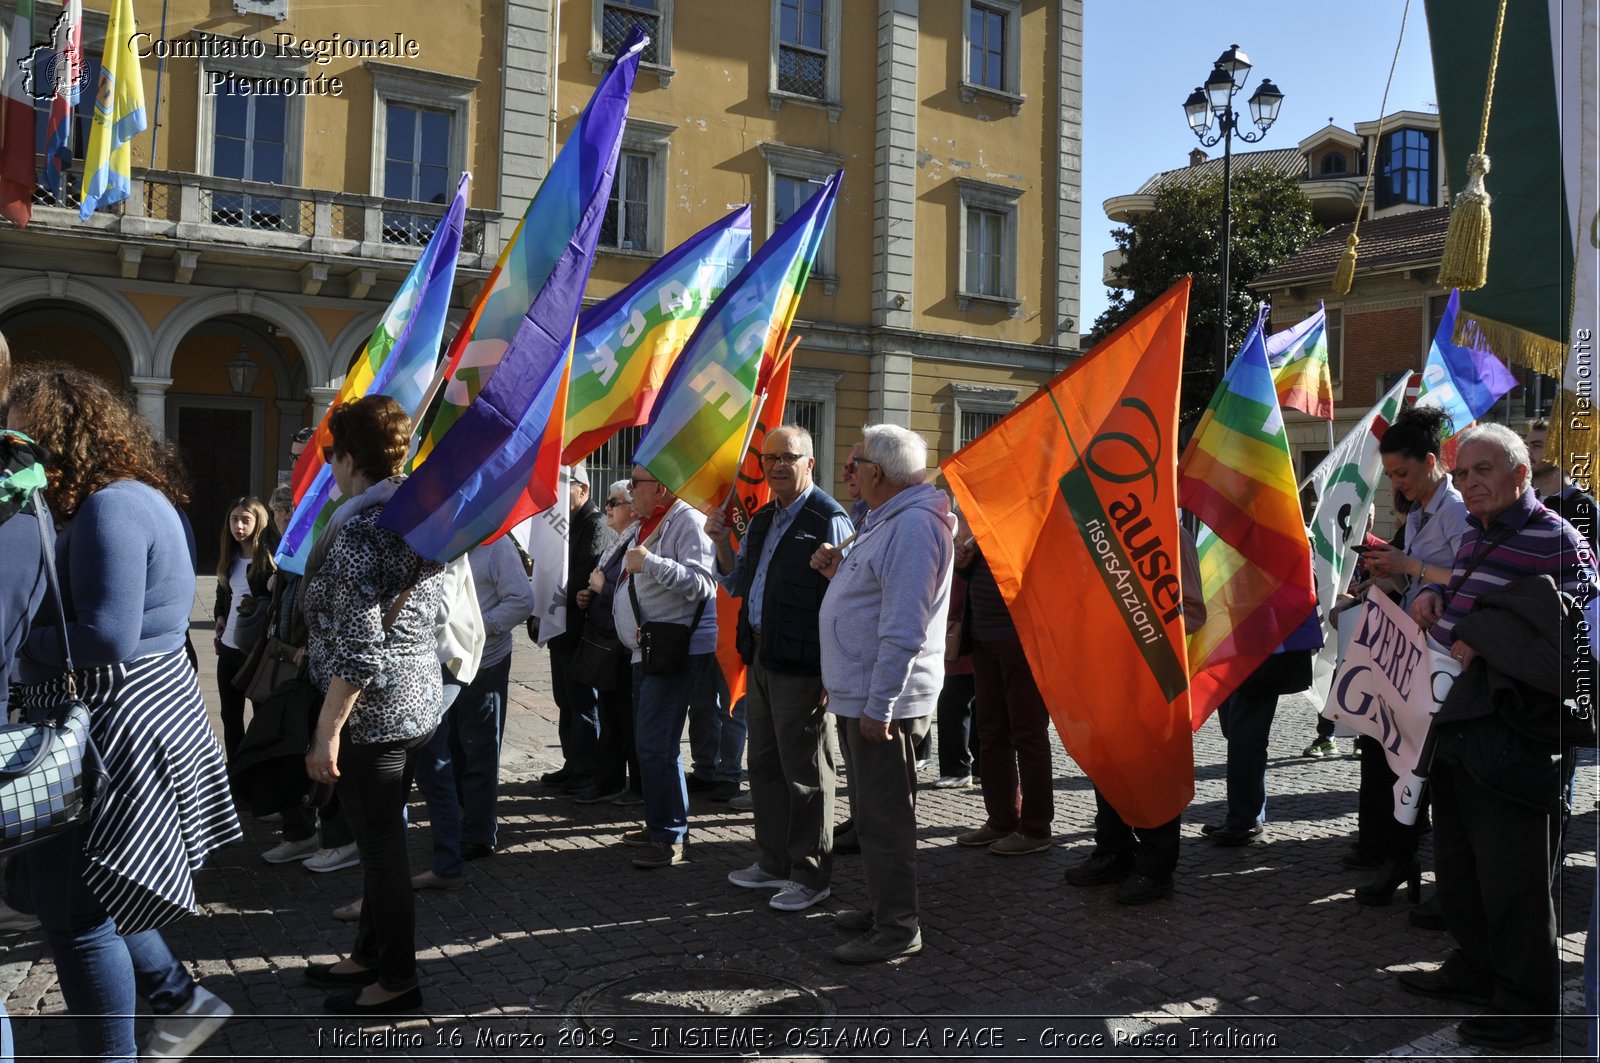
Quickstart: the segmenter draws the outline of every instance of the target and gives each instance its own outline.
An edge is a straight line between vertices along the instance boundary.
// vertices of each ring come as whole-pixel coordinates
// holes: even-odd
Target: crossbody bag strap
[[[40,533],[42,553],[46,569],[47,579],[59,622],[58,630],[65,667],[69,696],[77,698],[75,671],[67,630],[67,620],[56,567],[52,530],[53,524],[43,503],[42,492],[36,490],[33,494],[34,509]]]
[[[420,575],[421,559],[419,554],[413,569],[413,574],[410,581],[406,587],[394,601],[384,616],[382,622],[382,630],[386,633],[391,630],[399,615],[414,589]]]
[[[642,608],[635,587],[635,574],[630,574],[627,580],[629,594],[634,610],[637,623],[641,626],[646,622],[642,612]],[[707,599],[701,599],[698,606],[693,619],[689,626],[691,630],[697,628],[706,608]]]
[[[1443,594],[1442,608],[1447,608],[1449,603],[1484,559],[1497,547],[1510,539],[1513,534],[1512,530],[1503,526],[1494,535],[1481,538],[1473,554],[1458,580],[1453,578]]]

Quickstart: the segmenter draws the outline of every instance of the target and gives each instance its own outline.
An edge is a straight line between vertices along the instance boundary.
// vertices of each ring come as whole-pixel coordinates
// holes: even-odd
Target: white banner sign
[[[1448,693],[1460,669],[1459,663],[1426,637],[1411,616],[1381,593],[1373,592],[1363,604],[1340,615],[1340,627],[1351,626],[1343,657],[1322,715],[1378,741],[1398,779],[1395,788],[1395,816],[1405,825],[1416,822],[1422,779],[1417,775],[1418,755],[1428,735],[1431,718]]]
[[[570,526],[568,467],[562,466],[558,486],[556,504],[513,528],[510,532],[533,562],[531,581],[536,605],[533,615],[538,621],[538,645],[545,645],[553,638],[565,632],[567,625],[567,592]]]

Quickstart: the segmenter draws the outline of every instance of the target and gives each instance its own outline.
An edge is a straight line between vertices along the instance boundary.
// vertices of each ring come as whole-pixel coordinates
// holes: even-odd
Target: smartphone
[[[1359,544],[1351,547],[1352,551],[1359,555],[1364,555],[1372,552],[1374,548],[1363,544]]]

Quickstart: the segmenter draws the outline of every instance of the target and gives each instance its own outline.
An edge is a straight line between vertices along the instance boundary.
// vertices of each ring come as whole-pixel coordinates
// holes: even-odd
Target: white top
[[[233,558],[229,571],[229,585],[232,596],[221,641],[224,646],[236,650],[240,648],[235,641],[239,606],[242,600],[249,592],[247,573],[249,562],[242,556],[236,553]]]

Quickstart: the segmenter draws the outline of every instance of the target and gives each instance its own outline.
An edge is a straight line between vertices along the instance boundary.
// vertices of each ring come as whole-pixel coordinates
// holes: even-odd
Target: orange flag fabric
[[[1008,604],[1034,677],[1066,748],[1127,823],[1154,828],[1175,818],[1193,799],[1194,783],[1175,479],[1179,384],[1190,282],[1186,277],[1021,406],[941,465]]]
[[[744,454],[727,510],[732,536],[732,548],[736,552],[752,516],[771,496],[762,471],[760,457],[767,432],[783,424],[793,351],[800,340],[795,337],[783,350],[772,371],[765,399]],[[718,631],[717,660],[722,669],[729,693],[727,704],[730,712],[746,689],[746,669],[736,647],[737,625],[741,602],[733,597],[719,584],[716,595]]]

